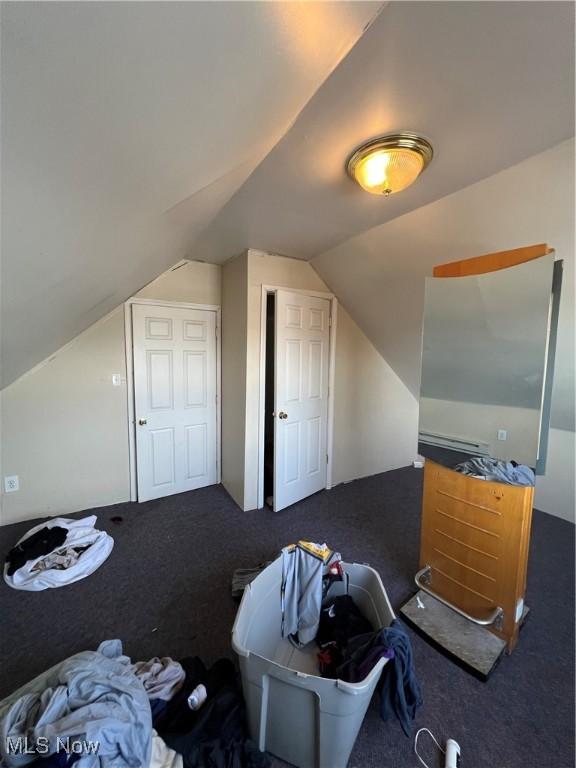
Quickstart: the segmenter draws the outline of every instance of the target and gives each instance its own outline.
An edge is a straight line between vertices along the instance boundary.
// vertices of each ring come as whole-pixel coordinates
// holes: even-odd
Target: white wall
[[[247,253],[224,263],[222,270],[222,483],[239,506],[244,508],[246,417],[246,398],[247,360],[246,351],[247,329]]]
[[[2,495],[1,524],[48,515],[56,515],[129,500],[128,427],[123,306],[120,306],[45,361],[2,391],[2,475],[19,475],[21,491]],[[163,275],[138,292],[139,297],[220,305],[220,266],[185,261]],[[114,373],[122,375],[122,386],[111,385]]]
[[[492,457],[534,466],[535,458],[538,454],[538,439],[540,415],[539,410],[490,404],[482,404],[420,397],[419,429],[487,443]],[[507,441],[498,441],[497,434],[501,428],[507,431]]]
[[[551,428],[549,434],[547,468],[546,475],[536,477],[535,508],[546,511],[570,521],[574,522],[576,504],[574,467],[576,466],[575,443],[575,432]]]
[[[570,140],[464,189],[359,235],[313,259],[312,264],[348,310],[376,348],[414,395],[418,395],[420,374],[421,332],[425,277],[431,274],[433,265],[492,252],[543,242],[555,247],[557,257],[564,260],[564,277],[561,300],[552,408],[552,428],[559,431],[568,430],[569,435],[561,443],[574,441],[574,140]],[[553,449],[548,462],[545,486],[537,494],[537,504],[546,512],[574,519],[574,454]]]
[[[127,501],[129,497],[128,428],[123,306],[120,307],[2,392],[2,443],[3,473],[19,475],[21,491],[2,495],[2,524]],[[256,508],[258,495],[258,436],[261,284],[316,290],[328,290],[314,269],[306,262],[251,251],[221,266],[184,261],[136,293],[136,297],[222,305],[222,480],[229,493],[244,510]],[[333,484],[409,464],[416,454],[415,402],[412,396],[344,309],[340,308],[337,331]],[[113,373],[121,374],[122,386],[112,387]]]
[[[178,301],[210,305],[221,305],[221,266],[207,263],[191,261],[182,261],[158,277],[135,294],[135,298],[146,298],[159,300]]]
[[[415,398],[379,353],[343,307],[339,305],[336,353],[333,484],[337,484],[410,464],[417,455],[417,415]]]
[[[45,364],[13,383],[2,392],[3,474],[20,476],[20,491],[3,495],[1,522],[5,524],[44,515],[57,515],[95,506],[125,501],[129,498],[127,411],[125,383],[121,387],[112,387],[112,373],[120,373],[125,381],[124,324],[123,308],[119,307],[111,314],[87,330]]]

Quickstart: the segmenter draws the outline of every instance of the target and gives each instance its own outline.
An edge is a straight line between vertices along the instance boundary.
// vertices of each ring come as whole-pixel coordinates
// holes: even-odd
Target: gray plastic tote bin
[[[362,682],[352,683],[319,677],[315,643],[311,643],[303,650],[295,649],[288,639],[281,638],[281,618],[280,595],[283,562],[280,557],[269,566],[245,589],[232,632],[232,645],[239,658],[243,690],[247,708],[250,735],[261,751],[266,751],[300,768],[345,768],[386,659],[381,659]],[[394,615],[378,572],[366,565],[342,563],[349,578],[349,593],[366,618],[370,620],[375,629],[387,626],[393,621]],[[329,595],[334,596],[346,593],[345,581],[332,584]]]

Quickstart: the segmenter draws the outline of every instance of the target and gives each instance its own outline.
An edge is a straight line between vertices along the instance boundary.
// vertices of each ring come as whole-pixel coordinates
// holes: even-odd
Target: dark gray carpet
[[[412,579],[417,570],[422,472],[409,467],[355,482],[315,496],[277,515],[267,510],[242,514],[220,486],[139,505],[126,504],[98,509],[98,526],[110,532],[117,542],[111,556],[95,574],[76,584],[39,593],[18,592],[0,583],[2,625],[0,698],[67,655],[88,648],[95,648],[102,639],[122,638],[125,650],[135,661],[157,655],[200,655],[207,663],[231,654],[230,635],[237,605],[229,597],[230,574],[237,567],[249,567],[271,556],[284,545],[301,538],[328,542],[350,560],[368,563],[378,569],[396,610],[414,590]],[[425,702],[415,726],[427,726],[440,739],[455,738],[462,746],[462,764],[468,768],[573,768],[574,760],[574,526],[552,516],[534,512],[527,599],[532,611],[513,656],[505,657],[486,684],[470,676],[411,632],[418,674],[423,684]],[[411,741],[404,736],[397,722],[382,723],[374,700],[358,738],[350,763],[354,768],[412,768],[418,764]],[[5,553],[32,524],[28,522],[0,528],[0,551]],[[442,764],[424,733],[420,746],[431,768]],[[125,517],[121,526],[109,521],[114,514]]]

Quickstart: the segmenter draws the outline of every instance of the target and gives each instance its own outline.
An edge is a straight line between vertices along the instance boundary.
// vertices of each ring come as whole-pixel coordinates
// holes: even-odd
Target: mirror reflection
[[[469,456],[492,457],[536,468],[539,450],[555,255],[551,254],[516,266],[484,274],[464,277],[430,278],[426,280],[420,401],[419,453],[452,467]]]

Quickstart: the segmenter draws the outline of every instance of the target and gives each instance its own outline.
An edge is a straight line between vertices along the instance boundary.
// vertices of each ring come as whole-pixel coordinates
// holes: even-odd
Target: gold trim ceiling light
[[[347,164],[347,173],[368,193],[388,196],[404,189],[411,185],[428,165],[433,157],[433,149],[428,141],[412,133],[400,133],[371,140],[358,148],[349,158]]]

